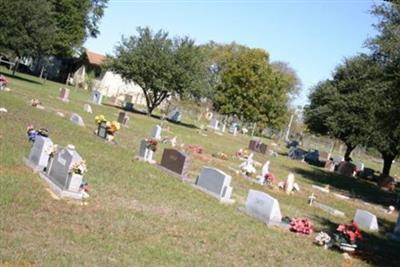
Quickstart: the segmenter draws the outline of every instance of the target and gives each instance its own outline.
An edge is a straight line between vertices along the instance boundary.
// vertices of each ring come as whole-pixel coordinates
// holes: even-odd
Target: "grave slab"
[[[353,220],[356,222],[361,229],[369,231],[378,231],[379,229],[377,219],[377,217],[373,214],[365,210],[357,209]]]

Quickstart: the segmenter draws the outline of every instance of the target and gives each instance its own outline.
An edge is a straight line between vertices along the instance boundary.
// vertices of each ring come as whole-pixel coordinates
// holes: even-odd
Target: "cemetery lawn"
[[[379,190],[374,184],[326,172],[322,169],[288,159],[284,154],[286,150],[283,144],[277,149],[280,154],[277,158],[256,154],[255,159],[263,164],[268,157],[271,161],[270,169],[280,181],[285,179],[289,172],[293,172],[302,191],[289,196],[280,191],[254,184],[233,172],[229,167],[238,169],[239,160],[231,158],[226,161],[212,158],[211,153],[222,152],[232,156],[240,148],[247,147],[249,136],[234,137],[226,133],[222,137],[209,131],[207,137],[201,136],[196,128],[164,122],[164,127],[169,127],[171,132],[163,131],[162,136],[178,136],[178,143],[202,145],[209,159],[208,163],[192,155],[191,177],[193,182],[203,165],[216,167],[232,175],[233,196],[237,203],[229,206],[220,204],[213,198],[151,165],[134,160],[140,140],[148,136],[153,125],[159,123],[158,119],[135,113],[130,113],[129,128],[122,128],[116,135],[116,144],[109,144],[94,135],[94,115],[102,114],[110,120],[116,120],[120,109],[108,105],[96,106],[92,104],[93,114],[83,113],[83,106],[89,98],[89,93],[71,87],[70,102],[65,103],[57,99],[61,85],[47,80],[44,85],[35,77],[19,74],[15,77],[9,77],[11,92],[0,92],[0,107],[5,107],[9,113],[0,113],[0,264],[36,264],[40,266],[366,266],[370,265],[389,266],[398,266],[400,244],[386,238],[385,233],[393,230],[398,212],[389,215],[382,211],[396,198],[394,194]],[[309,218],[314,222],[316,230],[332,232],[338,224],[350,222],[357,208],[365,209],[377,215],[381,227],[378,233],[363,233],[364,239],[360,245],[360,252],[347,262],[339,251],[323,249],[313,244],[314,236],[303,236],[278,228],[270,227],[240,212],[238,208],[243,207],[249,189],[262,190],[278,199],[283,216]],[[30,148],[26,135],[26,126],[48,127],[52,141],[62,146],[73,144],[87,163],[89,172],[85,175],[90,185],[90,198],[85,206],[75,202],[53,199],[47,190],[47,186],[39,177],[23,164],[22,158],[28,155]],[[314,191],[318,202],[331,206],[344,212],[345,218],[335,217],[321,210],[307,205],[307,197]],[[312,189],[311,184],[325,185],[330,183],[331,191],[358,198],[354,200],[342,200]],[[77,126],[68,121],[72,111],[80,114],[84,120],[86,127]],[[33,98],[40,98],[46,110],[41,110],[31,107],[29,101]],[[168,146],[161,145],[156,153],[156,161],[160,161],[163,148]],[[56,115],[56,111],[64,113],[65,118]],[[193,118],[184,118],[184,122],[193,122]],[[3,67],[0,72],[10,75]]]

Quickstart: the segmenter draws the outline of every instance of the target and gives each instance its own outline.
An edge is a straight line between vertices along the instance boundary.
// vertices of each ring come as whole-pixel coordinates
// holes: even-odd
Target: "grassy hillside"
[[[356,208],[362,208],[377,214],[382,230],[378,233],[365,233],[360,253],[348,263],[352,266],[375,265],[397,265],[399,244],[386,239],[384,232],[393,229],[397,214],[387,215],[381,210],[396,196],[379,190],[373,185],[364,181],[338,176],[280,155],[276,158],[271,158],[271,170],[279,180],[284,180],[289,172],[294,172],[302,191],[288,197],[284,192],[253,184],[232,172],[230,168],[237,168],[239,160],[224,161],[210,157],[212,153],[223,152],[232,155],[240,148],[248,146],[249,136],[217,135],[209,132],[207,137],[200,135],[198,129],[169,123],[164,124],[171,132],[163,131],[163,136],[178,136],[178,143],[202,145],[209,160],[205,161],[192,156],[190,177],[194,180],[203,165],[216,167],[232,175],[233,192],[236,203],[230,206],[222,205],[212,198],[151,165],[134,160],[140,140],[148,136],[153,125],[160,123],[157,119],[134,113],[130,114],[129,128],[123,128],[117,133],[116,144],[106,143],[94,135],[94,115],[103,114],[109,119],[116,119],[120,109],[108,105],[92,106],[93,114],[83,113],[83,105],[89,100],[89,93],[71,88],[70,103],[65,103],[57,99],[61,85],[48,81],[43,85],[34,77],[23,75],[10,78],[12,92],[0,92],[0,107],[8,108],[8,113],[0,113],[0,263],[21,264],[33,263],[42,266],[314,266],[340,266],[345,263],[341,252],[319,248],[313,244],[313,236],[302,236],[277,228],[269,227],[241,213],[238,208],[243,206],[249,189],[263,190],[279,200],[282,214],[291,217],[308,217],[315,223],[317,230],[334,229],[337,223],[349,222],[353,218]],[[30,148],[25,131],[28,124],[48,128],[53,142],[61,145],[74,144],[82,157],[86,159],[89,171],[85,176],[89,182],[91,189],[88,205],[84,206],[69,201],[53,199],[46,190],[47,186],[39,176],[23,165],[22,158],[28,155]],[[312,192],[311,184],[329,184],[334,191],[349,195],[358,196],[359,200],[338,200],[331,195],[315,192],[320,202],[334,207],[346,213],[345,219],[334,217],[318,209],[307,206],[307,198]],[[85,127],[76,126],[69,121],[69,115],[73,112],[80,114],[86,123]],[[45,111],[30,107],[29,100],[37,97],[44,103]],[[254,158],[263,163],[269,157],[258,154]],[[163,145],[156,153],[156,160],[160,161]],[[56,114],[57,110],[67,115],[64,119]],[[278,151],[286,152],[282,146]]]

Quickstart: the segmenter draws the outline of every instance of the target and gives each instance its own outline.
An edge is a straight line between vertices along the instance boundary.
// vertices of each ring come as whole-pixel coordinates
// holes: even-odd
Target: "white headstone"
[[[359,209],[357,209],[356,212],[354,219],[354,222],[357,223],[360,228],[364,230],[374,231],[378,231],[379,229],[377,219],[377,217],[373,214],[367,211]]]
[[[35,141],[32,147],[28,158],[26,162],[28,166],[29,166],[35,170],[41,171],[47,166],[49,159],[49,150],[53,143],[50,138],[37,135],[35,139]]]
[[[282,218],[280,210],[279,203],[276,199],[263,192],[254,190],[249,190],[246,202],[246,212],[250,215],[268,224],[271,223],[280,223]]]
[[[73,113],[70,118],[70,122],[71,121],[75,124],[79,125],[80,126],[85,126],[85,125],[82,118],[77,114],[75,113]]]
[[[237,123],[233,123],[230,127],[228,131],[229,133],[235,136],[236,136],[237,132]]]
[[[225,132],[226,124],[224,124],[226,123],[222,124],[221,128],[221,132]]]
[[[88,104],[84,104],[84,111],[90,113],[92,113],[92,109],[90,105]]]
[[[153,151],[147,148],[147,141],[145,140],[141,140],[139,151],[139,158],[143,160],[144,161],[148,162],[153,163]]]
[[[219,128],[219,121],[217,119],[213,118],[214,119],[211,119],[209,126],[211,128],[215,130],[218,130]]]
[[[101,105],[103,96],[101,92],[96,90],[93,90],[91,94],[91,102],[98,105]]]
[[[293,190],[294,182],[295,178],[293,173],[289,173],[285,184],[285,192],[288,194],[292,192]]]
[[[261,176],[259,178],[259,182],[260,184],[264,184],[266,179],[266,175],[270,174],[269,173],[269,169],[270,161],[266,161],[262,168],[261,172]]]
[[[151,137],[157,140],[160,140],[161,139],[161,135],[162,127],[158,125],[155,125],[152,130],[151,135]]]
[[[230,186],[231,182],[231,176],[227,175],[223,171],[213,168],[203,167],[199,176],[197,179],[195,184],[203,189],[207,192],[220,200],[221,202],[230,203],[235,202],[231,198],[232,191],[232,187]]]

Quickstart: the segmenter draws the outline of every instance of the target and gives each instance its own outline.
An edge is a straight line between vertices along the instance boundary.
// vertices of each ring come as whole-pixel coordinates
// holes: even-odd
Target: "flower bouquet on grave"
[[[31,99],[31,101],[30,102],[32,107],[35,107],[43,105],[42,104],[40,100],[38,99]]]
[[[326,249],[332,246],[332,240],[330,236],[326,233],[324,232],[319,232],[315,238],[315,244],[322,246]]]
[[[313,224],[309,219],[305,218],[304,219],[298,218],[293,218],[290,223],[290,231],[294,232],[308,235],[312,233],[313,231]]]
[[[95,123],[98,125],[102,123],[103,122],[107,122],[107,121],[104,115],[98,115],[96,116],[95,117]]]
[[[228,157],[225,153],[221,152],[216,152],[218,153],[213,153],[212,156],[213,157],[223,160],[228,160]]]
[[[86,193],[90,192],[89,191],[89,187],[88,182],[84,179],[82,179],[82,182],[80,186],[80,190],[81,190]]]
[[[158,141],[154,139],[146,139],[146,148],[154,152],[157,150]]]
[[[340,224],[336,230],[338,232],[333,235],[335,244],[337,246],[342,250],[348,252],[354,252],[357,247],[356,242],[360,240],[362,240],[362,235],[360,230],[358,226],[355,222],[350,223],[352,224]]]
[[[8,83],[8,80],[2,75],[0,75],[0,90],[1,90],[5,89]]]
[[[188,151],[195,154],[202,154],[204,150],[202,147],[202,146],[195,144],[187,144],[186,146],[185,144],[184,150],[187,151]]]
[[[273,183],[276,179],[274,175],[270,172],[265,175],[265,180],[266,184],[270,185],[274,184]]]
[[[115,133],[121,128],[120,124],[116,121],[111,121],[113,122],[108,122],[106,123],[107,135],[107,139],[109,139],[109,141],[113,140],[114,138]]]
[[[39,135],[44,137],[48,137],[48,129],[44,128],[41,128],[37,130],[32,126],[34,125],[29,125],[27,128],[27,132],[28,140],[29,142],[34,143],[37,135],[38,136]]]
[[[83,176],[87,171],[87,169],[86,162],[83,160],[76,162],[71,166],[70,173],[72,174],[76,174],[81,175]]]
[[[58,146],[57,144],[53,144],[51,145],[47,147],[46,146],[45,152],[50,156],[48,157],[53,157],[57,151],[58,150]]]

